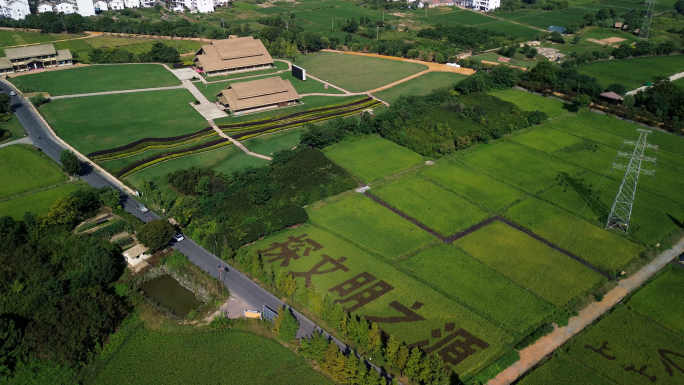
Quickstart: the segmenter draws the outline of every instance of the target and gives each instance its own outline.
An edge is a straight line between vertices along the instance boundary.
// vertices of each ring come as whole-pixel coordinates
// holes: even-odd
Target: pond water
[[[182,317],[186,316],[191,310],[199,307],[202,303],[195,296],[193,292],[184,287],[170,275],[164,275],[154,279],[143,283],[140,288],[146,295],[161,305],[172,310],[175,315]]]

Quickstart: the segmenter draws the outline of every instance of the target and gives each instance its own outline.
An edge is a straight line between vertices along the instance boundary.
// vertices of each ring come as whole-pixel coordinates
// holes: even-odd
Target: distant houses
[[[0,75],[5,75],[13,73],[46,68],[69,66],[73,65],[73,59],[69,49],[56,50],[53,44],[43,44],[17,48],[9,48],[5,49],[5,57],[0,57]]]
[[[418,4],[418,8],[422,8],[426,7],[431,8],[451,6],[456,6],[468,8],[478,11],[490,11],[500,7],[501,3],[501,0],[421,0]],[[411,4],[417,0],[406,0]]]

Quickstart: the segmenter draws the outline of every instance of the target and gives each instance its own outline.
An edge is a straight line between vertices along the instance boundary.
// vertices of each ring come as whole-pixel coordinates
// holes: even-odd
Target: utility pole
[[[379,37],[379,25],[376,24],[376,39],[380,38]]]
[[[334,30],[334,18],[331,18],[331,31]]]
[[[646,2],[648,7],[646,11],[642,25],[640,29],[639,38],[644,40],[648,39],[650,31],[650,26],[654,7],[656,0],[646,0]]]
[[[225,19],[223,18],[221,19],[223,32],[225,33]]]
[[[657,150],[659,147],[646,142],[647,136],[652,131],[643,129],[637,129],[640,134],[638,141],[624,141],[623,146],[626,144],[635,146],[632,154],[619,151],[615,161],[619,158],[630,158],[628,165],[613,163],[613,168],[621,169],[626,171],[607,220],[606,228],[617,228],[627,233],[637,186],[639,174],[643,173],[649,175],[654,175],[655,170],[642,170],[642,161],[652,162],[655,166],[657,158],[644,156],[644,149],[649,148]]]

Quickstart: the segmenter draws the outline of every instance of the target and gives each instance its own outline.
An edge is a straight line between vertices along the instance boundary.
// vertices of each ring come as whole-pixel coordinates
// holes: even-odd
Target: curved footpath
[[[215,278],[219,277],[219,267],[224,268],[226,273],[222,273],[223,283],[230,291],[232,296],[236,297],[254,309],[261,310],[264,304],[274,310],[286,304],[279,299],[226,263],[204,249],[192,240],[187,237],[184,241],[176,243],[173,248],[187,256],[189,260]],[[24,98],[18,95],[11,97],[12,108],[34,145],[59,164],[59,158],[62,150],[67,149]],[[119,191],[123,199],[123,209],[144,221],[147,215],[154,220],[162,218],[152,212],[145,214],[139,212],[135,208],[138,203],[126,190],[130,190],[107,174],[92,170],[80,178],[95,188],[110,187]],[[310,336],[316,331],[322,329],[313,322],[292,308],[294,315],[299,323],[300,327],[297,333],[298,338]],[[7,93],[11,90],[15,90],[12,84],[3,79],[0,82],[3,89],[2,93]],[[343,352],[349,348],[343,343],[332,336],[333,340]],[[367,362],[377,371],[381,372],[379,368]],[[327,332],[323,331],[325,335],[331,337]],[[94,165],[89,162],[90,167]]]

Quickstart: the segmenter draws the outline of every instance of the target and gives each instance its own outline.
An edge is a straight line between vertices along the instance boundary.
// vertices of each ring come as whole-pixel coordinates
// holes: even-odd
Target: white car
[[[12,96],[16,96],[17,95],[15,91],[11,91],[10,94]]]
[[[173,235],[173,239],[177,242],[181,242],[180,241],[184,240],[184,235],[182,233],[178,232],[177,232]]]
[[[149,210],[146,206],[142,204],[138,204],[137,206],[136,204],[136,209],[141,212],[144,213],[150,212],[149,211]]]

